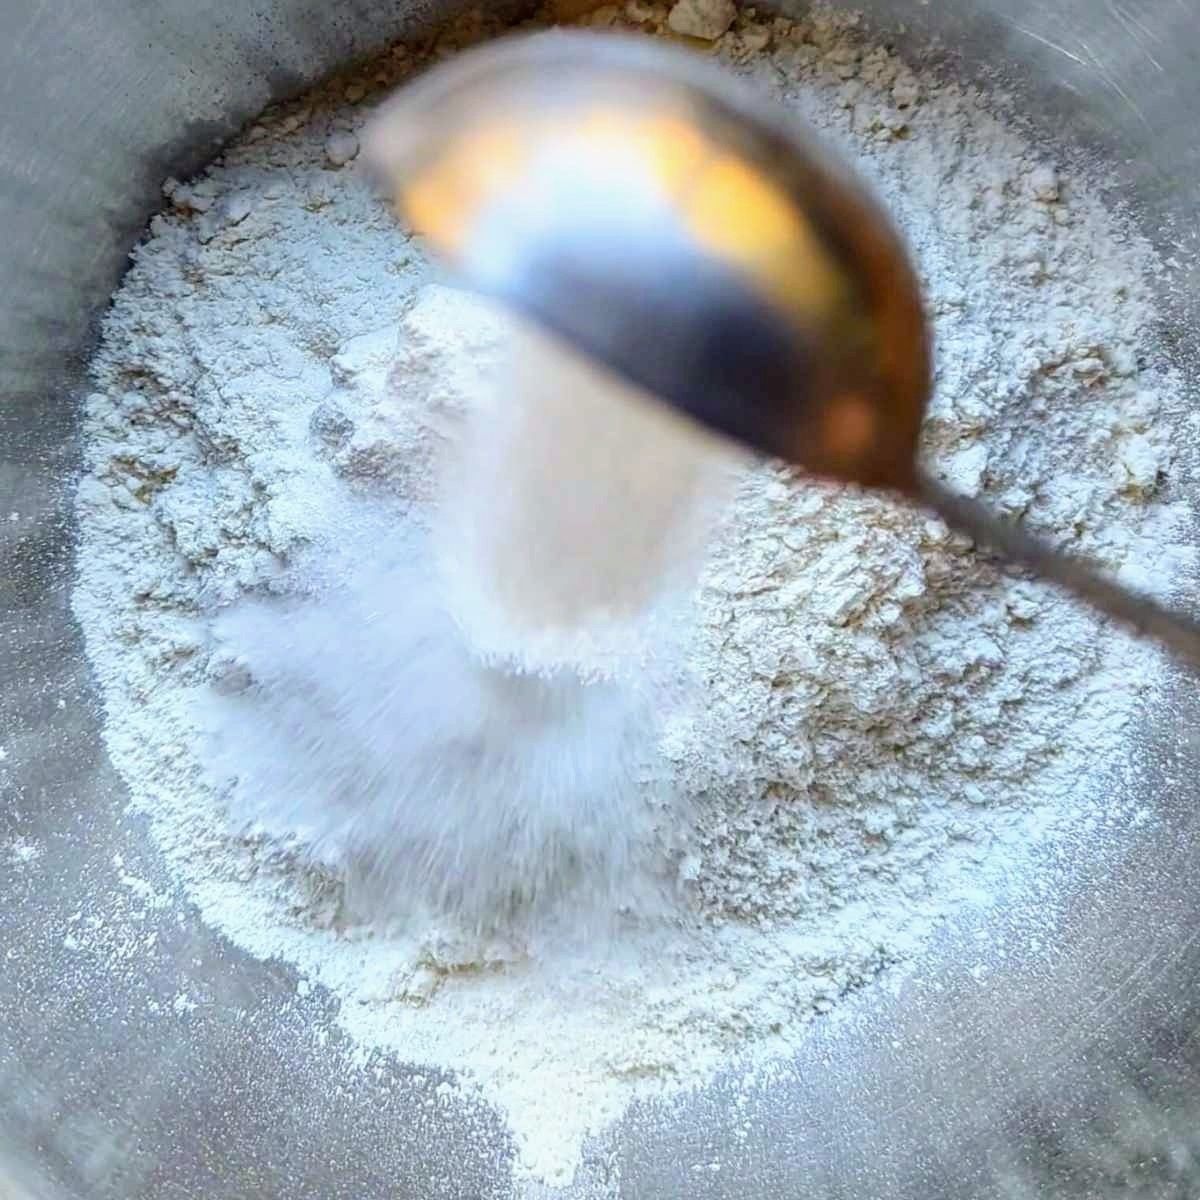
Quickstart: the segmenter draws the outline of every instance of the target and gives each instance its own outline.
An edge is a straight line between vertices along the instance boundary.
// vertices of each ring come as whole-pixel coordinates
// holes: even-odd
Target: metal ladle
[[[559,31],[502,41],[457,57],[408,86],[377,115],[365,141],[369,159],[381,171],[402,215],[470,286],[498,298],[591,358],[703,425],[816,476],[892,492],[934,510],[949,526],[1044,576],[1200,668],[1200,622],[1115,583],[933,478],[919,465],[918,442],[932,383],[930,337],[915,271],[891,221],[844,165],[810,139],[798,122],[694,54],[649,39]]]

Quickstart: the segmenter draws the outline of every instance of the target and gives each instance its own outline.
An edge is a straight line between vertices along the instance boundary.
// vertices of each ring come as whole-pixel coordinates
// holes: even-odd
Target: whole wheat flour
[[[556,1183],[571,1178],[582,1141],[639,1095],[701,1082],[732,1055],[781,1056],[804,1035],[807,1023],[915,952],[956,905],[987,902],[986,868],[1016,869],[1040,832],[1082,807],[1118,804],[1096,787],[1162,670],[1159,658],[1045,586],[993,571],[936,520],[879,498],[803,482],[773,464],[747,469],[709,552],[683,657],[694,691],[662,727],[655,755],[670,790],[690,802],[673,866],[686,899],[687,922],[635,920],[602,941],[473,938],[438,916],[384,925],[354,919],[336,875],[295,864],[306,831],[249,830],[230,793],[213,784],[199,725],[226,702],[246,705],[246,663],[227,649],[218,628],[251,606],[300,605],[375,552],[403,560],[406,530],[421,528],[446,417],[470,403],[497,345],[491,314],[436,279],[357,167],[358,129],[374,101],[422,61],[492,32],[479,20],[452,29],[420,52],[405,48],[262,117],[196,181],[166,185],[167,208],[155,218],[107,317],[86,409],[87,461],[77,500],[81,535],[75,605],[107,704],[107,746],[162,849],[206,919],[257,956],[277,956],[341,998],[341,1023],[364,1047],[455,1070],[508,1114],[527,1174]],[[937,333],[937,387],[924,442],[931,467],[954,485],[1142,587],[1168,593],[1182,563],[1167,422],[1177,381],[1155,351],[1157,263],[1149,247],[1103,204],[1086,171],[1046,156],[973,90],[916,70],[864,34],[854,16],[819,10],[794,23],[699,0],[635,0],[595,11],[583,23],[689,36],[810,121],[872,181],[913,244]],[[372,655],[348,634],[328,654],[366,668]]]

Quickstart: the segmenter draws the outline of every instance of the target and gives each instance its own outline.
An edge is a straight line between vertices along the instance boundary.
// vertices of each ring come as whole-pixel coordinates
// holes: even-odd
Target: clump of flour
[[[944,915],[973,895],[980,866],[1018,864],[1028,839],[1073,806],[1111,802],[1093,789],[1157,678],[1160,660],[1044,585],[996,574],[938,522],[884,499],[807,483],[774,464],[748,468],[710,549],[679,664],[688,681],[654,733],[655,784],[682,801],[655,830],[683,907],[671,921],[633,908],[604,942],[566,934],[538,941],[457,927],[442,909],[383,923],[358,920],[338,873],[296,865],[321,783],[274,756],[276,785],[298,799],[292,826],[246,828],[245,796],[214,782],[208,733],[264,730],[283,753],[294,727],[270,728],[247,686],[256,672],[315,685],[297,692],[300,728],[315,718],[326,662],[383,694],[388,684],[364,612],[321,610],[322,597],[403,556],[427,524],[439,450],[482,388],[504,338],[493,313],[436,281],[356,167],[357,132],[380,87],[401,81],[415,57],[401,47],[363,71],[263,117],[199,180],[172,184],[107,318],[86,411],[87,467],[78,495],[81,542],[75,604],[106,699],[108,747],[167,857],[207,919],[255,954],[283,958],[342,998],[340,1021],[364,1045],[455,1070],[506,1111],[530,1175],[569,1179],[585,1134],[617,1116],[633,1096],[702,1081],[733,1054],[784,1055],[812,1017],[915,951]],[[915,247],[937,333],[937,391],[925,432],[929,465],[948,481],[1146,589],[1168,590],[1180,561],[1166,422],[1176,381],[1155,355],[1152,252],[1103,206],[1085,177],[1047,159],[969,89],[920,73],[862,35],[854,17],[819,11],[800,21],[735,15],[725,5],[630,3],[598,9],[586,23],[714,38],[715,53],[813,123],[872,180]],[[387,704],[372,715],[333,713],[325,733],[360,736],[362,778],[384,776],[399,749],[380,739]],[[235,648],[277,637],[295,621],[295,655],[257,663]],[[435,54],[489,31],[480,24],[445,34]],[[250,747],[225,741],[232,763],[250,772]],[[306,769],[327,752],[307,743]],[[413,597],[396,598],[400,623]]]

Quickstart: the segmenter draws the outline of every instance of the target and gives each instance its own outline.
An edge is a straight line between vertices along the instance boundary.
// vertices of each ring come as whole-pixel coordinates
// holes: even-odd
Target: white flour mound
[[[338,879],[296,867],[286,839],[244,830],[205,770],[198,713],[219,713],[247,682],[213,631],[256,597],[318,589],[364,554],[402,554],[403,529],[420,527],[445,416],[469,404],[494,352],[495,330],[476,302],[436,283],[355,166],[364,90],[401,80],[410,57],[402,47],[356,76],[268,114],[194,183],[168,185],[169,208],[155,219],[107,318],[86,410],[87,465],[77,498],[81,537],[75,605],[106,700],[108,749],[203,917],[256,955],[281,957],[340,997],[343,1026],[364,1045],[457,1071],[507,1113],[528,1174],[557,1183],[571,1178],[585,1134],[617,1116],[633,1096],[702,1081],[733,1054],[784,1055],[815,1015],[915,951],[947,912],[979,890],[980,867],[1018,865],[1033,834],[1079,806],[1116,803],[1096,788],[1160,672],[1160,659],[1041,584],[996,576],[937,521],[884,500],[805,483],[768,464],[747,471],[705,565],[687,664],[698,693],[670,716],[657,752],[672,789],[695,806],[676,867],[688,901],[687,927],[638,916],[611,939],[478,940],[439,917],[377,927],[351,918]],[[914,244],[937,328],[937,394],[925,431],[929,462],[946,480],[1142,587],[1168,591],[1181,560],[1166,421],[1177,382],[1157,357],[1153,253],[1104,206],[1085,178],[1049,161],[969,89],[925,76],[861,35],[854,17],[818,12],[798,22],[759,19],[692,1],[670,27],[717,36],[716,53],[813,123],[872,180]],[[669,9],[649,0],[597,11],[589,22],[665,32]],[[354,664],[371,656],[330,621],[327,654]]]

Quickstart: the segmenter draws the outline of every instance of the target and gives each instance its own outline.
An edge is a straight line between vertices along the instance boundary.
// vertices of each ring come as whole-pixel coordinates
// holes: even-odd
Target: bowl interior
[[[364,1065],[350,1044],[321,1032],[335,1002],[319,992],[301,1000],[288,967],[252,960],[206,930],[172,888],[101,747],[99,703],[69,611],[72,544],[70,488],[77,461],[75,398],[96,317],[119,279],[128,251],[161,199],[162,178],[195,170],[255,112],[396,37],[417,34],[462,5],[431,0],[253,0],[249,4],[68,0],[50,7],[10,5],[0,17],[0,213],[0,512],[18,517],[0,522],[0,790],[0,834],[45,845],[36,870],[0,876],[0,1170],[37,1197],[320,1195],[512,1196],[511,1145],[501,1120],[482,1103],[431,1104],[441,1077],[386,1060]],[[1163,1147],[1200,1074],[1200,873],[1195,871],[1198,694],[1186,678],[1146,721],[1117,787],[1137,790],[1154,816],[1137,829],[1079,830],[1066,857],[1071,886],[1036,914],[1014,901],[1011,918],[983,932],[1006,966],[983,989],[971,972],[982,934],[965,919],[945,930],[920,970],[897,989],[875,989],[814,1030],[787,1081],[741,1092],[746,1139],[729,1139],[729,1080],[678,1103],[639,1107],[589,1152],[576,1195],[975,1197],[1001,1193],[1015,1163],[1041,1163],[1064,1195],[1123,1138]],[[1193,271],[1200,174],[1200,2],[1177,0],[1136,13],[1086,0],[963,0],[956,4],[868,0],[868,16],[895,40],[1015,95],[1032,124],[1104,150],[1113,187],[1159,244]],[[1078,1149],[1079,1166],[1064,1149],[1062,1130],[1088,1127],[1104,1136]],[[1174,314],[1182,354],[1195,323],[1185,287]],[[85,951],[72,948],[71,927],[85,919],[96,933]],[[716,1151],[722,1171],[697,1173]]]

